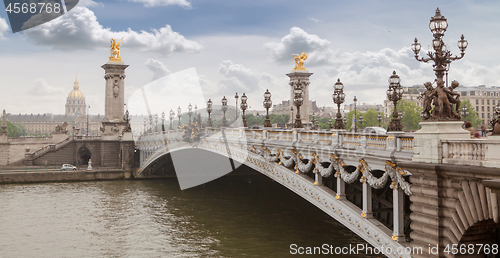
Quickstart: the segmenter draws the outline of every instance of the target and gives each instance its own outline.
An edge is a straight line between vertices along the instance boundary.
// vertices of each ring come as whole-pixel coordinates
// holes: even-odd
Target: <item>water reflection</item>
[[[12,185],[0,185],[0,253],[6,257],[218,257],[290,257],[290,244],[301,246],[319,246],[329,244],[341,247],[365,242],[318,209],[278,184],[259,174],[245,176],[227,176],[201,186],[180,192],[176,179],[131,181],[114,181]],[[356,257],[347,255],[342,257]]]

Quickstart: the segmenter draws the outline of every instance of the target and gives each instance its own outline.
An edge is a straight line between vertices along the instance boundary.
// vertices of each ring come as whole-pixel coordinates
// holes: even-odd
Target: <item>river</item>
[[[294,257],[291,252],[299,251],[298,247],[321,247],[324,243],[337,248],[367,243],[320,210],[277,183],[259,174],[246,176],[226,176],[201,186],[181,191],[176,179],[99,181],[83,182],[0,185],[0,257]],[[364,254],[359,256],[353,255],[339,255],[339,257],[382,257],[378,255],[368,256]]]

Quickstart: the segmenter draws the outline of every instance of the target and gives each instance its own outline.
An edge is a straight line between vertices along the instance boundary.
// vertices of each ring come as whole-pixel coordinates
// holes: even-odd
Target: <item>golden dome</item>
[[[69,93],[67,99],[76,100],[85,100],[84,94],[79,90],[79,85],[77,80],[75,79],[74,85],[74,89]]]

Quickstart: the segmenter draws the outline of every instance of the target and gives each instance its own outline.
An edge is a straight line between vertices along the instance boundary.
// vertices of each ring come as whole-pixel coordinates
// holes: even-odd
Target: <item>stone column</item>
[[[126,121],[123,120],[124,110],[124,88],[125,70],[128,66],[121,62],[113,62],[111,61],[101,66],[105,71],[104,79],[106,80],[105,85],[105,116],[102,122],[103,132],[103,136],[112,136],[113,139],[118,137],[122,132],[126,125]]]
[[[303,89],[303,103],[300,108],[300,114],[302,122],[305,128],[309,128],[313,124],[309,120],[309,114],[311,109],[311,105],[309,99],[309,77],[314,73],[310,73],[306,70],[295,70],[290,73],[286,74],[290,79],[290,81],[296,81],[300,79],[302,82],[306,82],[305,86]],[[290,87],[290,104],[294,107],[294,111],[289,123],[294,124],[295,118],[297,108],[293,105],[294,96],[293,87]]]

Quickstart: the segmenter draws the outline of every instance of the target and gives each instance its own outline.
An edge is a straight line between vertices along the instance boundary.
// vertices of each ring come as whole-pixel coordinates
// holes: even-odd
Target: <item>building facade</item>
[[[479,117],[483,122],[483,124],[487,124],[493,119],[495,106],[499,103],[500,99],[500,87],[496,86],[487,87],[483,85],[478,86],[470,87],[459,86],[455,91],[461,93],[461,101],[469,100],[472,106],[476,111]]]
[[[425,91],[425,89],[423,85],[414,85],[416,86],[407,87],[403,87],[403,93],[402,100],[409,101],[415,103],[418,107],[423,107],[423,99],[420,98],[421,93]],[[391,102],[388,99],[384,100],[383,108],[384,116],[387,117],[392,117],[392,111],[394,106],[392,101]]]

